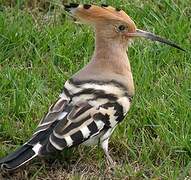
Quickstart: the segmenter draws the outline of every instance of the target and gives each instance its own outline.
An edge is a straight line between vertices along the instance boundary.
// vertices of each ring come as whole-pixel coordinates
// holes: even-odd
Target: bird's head
[[[162,43],[164,43],[184,51],[184,49],[183,49],[174,43],[166,39],[160,37],[152,33],[148,32],[138,29],[137,28],[134,22],[123,10],[111,7],[112,6],[103,5],[99,6],[86,4],[82,5],[77,4],[73,3],[68,4],[70,5],[65,5],[65,10],[69,12],[75,20],[80,22],[83,23],[92,25],[99,34],[108,39],[118,40],[124,42],[130,42],[133,38],[138,37],[143,37],[147,39],[149,39],[153,41],[158,41]]]

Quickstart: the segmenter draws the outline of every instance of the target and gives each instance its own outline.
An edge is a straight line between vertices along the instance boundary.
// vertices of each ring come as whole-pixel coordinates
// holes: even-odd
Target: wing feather
[[[71,82],[66,82],[63,92],[58,100],[50,107],[49,111],[41,121],[37,129],[32,138],[29,142],[31,144],[39,143],[42,145],[39,154],[44,155],[48,154],[57,150],[62,150],[67,147],[71,147],[85,142],[91,140],[91,138],[95,139],[100,133],[106,131],[110,128],[115,126],[123,116],[123,104],[127,105],[126,99],[122,101],[117,102],[118,98],[119,100],[118,94],[121,98],[123,91],[120,87],[111,84],[109,89],[106,85],[91,83],[92,84],[85,83],[86,87],[82,85],[76,85]],[[114,92],[117,94],[112,94]]]
[[[95,119],[94,116],[99,110],[86,102],[85,103],[81,103],[81,108],[79,104],[78,107],[74,106],[64,119],[58,122],[53,131],[50,135],[49,139],[49,143],[45,144],[42,151],[44,154],[49,153],[49,151],[46,152],[47,148],[48,150],[51,149],[47,146],[52,145],[55,149],[59,150],[63,150],[64,148],[74,146],[82,143],[88,139],[95,136],[101,132],[104,128],[106,123],[101,120]],[[89,109],[80,115],[81,118],[76,121],[77,120],[72,118],[80,111],[83,111],[83,109]],[[72,112],[71,114],[69,113]]]

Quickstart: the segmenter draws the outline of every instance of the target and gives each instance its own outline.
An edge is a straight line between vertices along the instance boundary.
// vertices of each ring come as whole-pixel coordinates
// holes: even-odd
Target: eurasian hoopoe
[[[104,151],[108,163],[113,165],[113,161],[108,152],[108,141],[117,124],[123,120],[129,109],[134,93],[134,87],[131,69],[128,57],[126,52],[130,41],[135,37],[142,37],[167,44],[179,49],[183,49],[171,42],[148,32],[137,29],[135,24],[129,16],[122,10],[116,9],[110,6],[103,5],[100,7],[93,5],[81,5],[72,3],[65,6],[65,10],[69,12],[75,19],[84,23],[89,24],[95,28],[95,50],[91,61],[81,70],[65,83],[63,91],[56,102],[50,107],[48,112],[41,121],[31,139],[20,148],[6,157],[0,160],[1,168],[9,170],[14,170],[37,156],[42,156],[47,155],[56,151],[60,151],[66,148],[79,145],[79,144],[90,145],[100,143]]]

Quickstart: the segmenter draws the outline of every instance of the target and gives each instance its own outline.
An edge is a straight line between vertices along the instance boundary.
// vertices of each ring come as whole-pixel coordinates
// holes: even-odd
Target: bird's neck
[[[123,74],[131,72],[131,69],[129,61],[127,54],[127,45],[119,40],[116,40],[104,37],[102,34],[97,32],[96,34],[95,45],[95,49],[94,54],[92,58],[93,63],[103,67],[105,68],[103,69],[110,69],[114,72],[121,73]]]
[[[95,47],[94,56],[93,54],[92,60],[90,64],[96,69],[97,67],[98,72],[106,73],[111,74],[111,78],[121,82],[121,83],[127,87],[128,91],[128,92],[132,97],[134,94],[134,83],[129,60],[127,54],[127,42],[122,42],[119,40],[115,40],[102,36],[102,33],[100,33],[96,32]]]
[[[96,33],[96,37],[95,50],[92,58],[90,62],[80,71],[76,73],[73,77],[73,79],[88,80],[88,79],[105,80],[115,80],[121,83],[125,86],[126,86],[128,91],[129,95],[133,96],[134,94],[134,88],[133,77],[131,71],[131,69],[126,50],[127,50],[127,46],[125,46],[121,43],[108,38],[106,38]]]

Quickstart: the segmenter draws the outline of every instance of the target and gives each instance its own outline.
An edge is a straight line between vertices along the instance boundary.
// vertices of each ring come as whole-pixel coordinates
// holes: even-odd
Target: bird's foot
[[[111,170],[115,168],[116,164],[115,160],[114,162],[110,155],[107,155],[106,158],[107,165]]]

